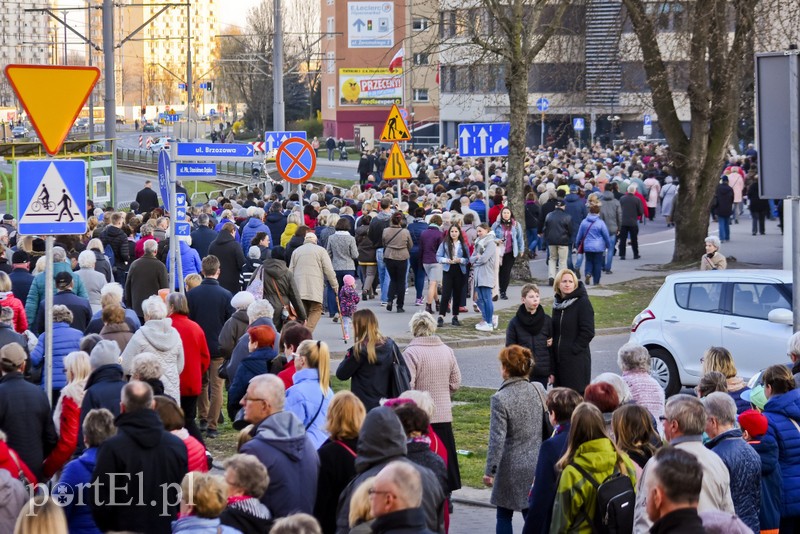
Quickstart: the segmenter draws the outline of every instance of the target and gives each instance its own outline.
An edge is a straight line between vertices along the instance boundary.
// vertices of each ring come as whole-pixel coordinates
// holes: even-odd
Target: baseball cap
[[[30,259],[29,255],[26,251],[22,250],[18,250],[13,253],[12,258],[12,264],[16,264],[25,263],[29,261]]]
[[[747,431],[750,436],[755,437],[760,436],[766,433],[768,428],[768,422],[766,417],[756,409],[748,409],[740,414],[738,417],[739,424],[742,429]]]
[[[26,361],[26,356],[23,348],[17,343],[9,343],[0,350],[0,360],[10,362],[16,367],[18,367]]]
[[[565,206],[565,202],[563,200],[559,199],[560,200],[556,200],[555,205],[555,207],[563,207]]]
[[[57,273],[55,277],[55,282],[57,286],[67,286],[72,282],[73,278],[71,273],[64,271],[60,271],[62,272]]]
[[[759,384],[754,387],[741,393],[740,397],[744,400],[755,406],[760,410],[763,410],[768,400],[765,395],[764,387]]]

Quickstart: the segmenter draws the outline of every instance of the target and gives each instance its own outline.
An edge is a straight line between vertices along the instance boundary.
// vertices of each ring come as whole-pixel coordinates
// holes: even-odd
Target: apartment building
[[[15,0],[10,2],[0,2],[0,65],[15,64],[50,64],[53,51],[54,36],[46,18],[35,12],[26,12],[27,9],[41,9],[49,6],[49,2],[45,0]],[[15,108],[16,103],[13,91],[4,76],[0,76],[0,108]],[[0,119],[9,121],[8,112],[3,112]]]

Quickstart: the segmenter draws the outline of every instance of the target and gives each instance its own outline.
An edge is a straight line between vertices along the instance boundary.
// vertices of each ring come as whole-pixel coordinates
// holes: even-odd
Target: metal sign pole
[[[53,380],[53,311],[54,282],[53,273],[54,269],[53,262],[53,254],[54,238],[51,234],[46,237],[46,248],[45,255],[46,259],[45,270],[45,297],[44,301],[45,311],[44,315],[45,321],[45,387],[48,400],[51,407],[53,406],[53,396],[52,392]]]
[[[800,184],[795,178],[791,183],[791,204],[792,222],[791,226],[792,238],[792,266],[793,286],[792,290],[793,306],[793,332],[798,332],[800,328],[800,230],[798,230],[798,221],[800,221]],[[800,67],[800,58],[796,55],[789,60],[789,121],[792,132],[791,138],[796,141],[798,137],[798,119],[800,115],[800,89],[798,85],[798,78]],[[796,170],[800,165],[798,150],[789,150],[789,156],[792,168]],[[796,172],[792,174],[797,176]]]
[[[174,291],[176,286],[176,277],[177,273],[176,268],[176,250],[180,250],[176,245],[175,222],[176,224],[176,187],[175,178],[177,171],[177,143],[172,143],[170,148],[171,154],[168,182],[170,213],[170,233],[169,254],[170,258],[168,263],[170,292]]]
[[[489,186],[489,160],[486,158],[484,158],[484,164],[485,186],[485,196],[484,200],[485,206],[485,218],[484,222],[488,224],[489,222]]]

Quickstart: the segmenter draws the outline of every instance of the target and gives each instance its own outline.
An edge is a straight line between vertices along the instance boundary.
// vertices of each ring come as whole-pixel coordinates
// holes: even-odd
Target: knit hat
[[[255,297],[250,293],[246,291],[240,291],[234,295],[231,301],[231,306],[237,310],[246,309],[251,304],[255,301]]]
[[[767,432],[768,424],[767,418],[757,410],[753,409],[748,409],[740,414],[738,417],[739,426],[744,430],[746,430],[751,437],[756,437],[764,435]]]
[[[29,262],[30,258],[29,254],[23,250],[18,250],[13,253],[12,258],[12,264],[19,264]]]
[[[354,287],[355,285],[355,278],[351,275],[348,274],[343,277],[343,280],[345,285]]]
[[[119,346],[116,341],[110,340],[100,340],[92,350],[90,356],[90,363],[92,370],[94,370],[102,366],[112,364],[118,364],[119,362],[120,351]]]
[[[750,403],[758,408],[758,409],[763,410],[768,400],[765,395],[764,388],[763,386],[759,384],[752,388],[743,392],[740,396],[742,399]]]
[[[316,244],[317,242],[317,236],[313,233],[307,233],[304,239],[304,243],[308,243],[311,242]]]

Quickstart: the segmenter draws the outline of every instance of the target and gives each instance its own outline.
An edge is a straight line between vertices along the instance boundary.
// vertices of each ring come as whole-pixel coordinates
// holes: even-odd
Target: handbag
[[[256,300],[264,299],[263,272],[264,274],[263,266],[259,266],[253,274],[249,283],[246,289],[246,291],[254,296]]]
[[[542,441],[546,440],[551,437],[554,430],[549,418],[549,413],[546,404],[546,393],[543,386],[539,382],[531,381],[540,399],[543,408],[542,425]]]
[[[392,354],[392,371],[390,376],[389,391],[389,398],[397,398],[402,393],[411,389],[410,378],[410,373],[404,359],[400,353],[399,349],[394,341],[392,341],[393,345]]]
[[[26,489],[30,488],[33,484],[32,483],[25,474],[23,470],[15,453],[9,451],[9,455],[15,464],[18,471],[17,475],[17,479],[24,485]]]
[[[276,281],[273,278],[272,281],[273,285],[281,303],[283,311],[282,314],[284,321],[292,321],[297,320],[297,315],[296,311],[290,301],[288,304],[284,302],[281,293],[278,288]]]
[[[577,248],[577,253],[580,254],[584,254],[584,242],[591,228],[596,221],[597,220],[593,221],[592,221],[587,229],[586,233],[583,237]]]

